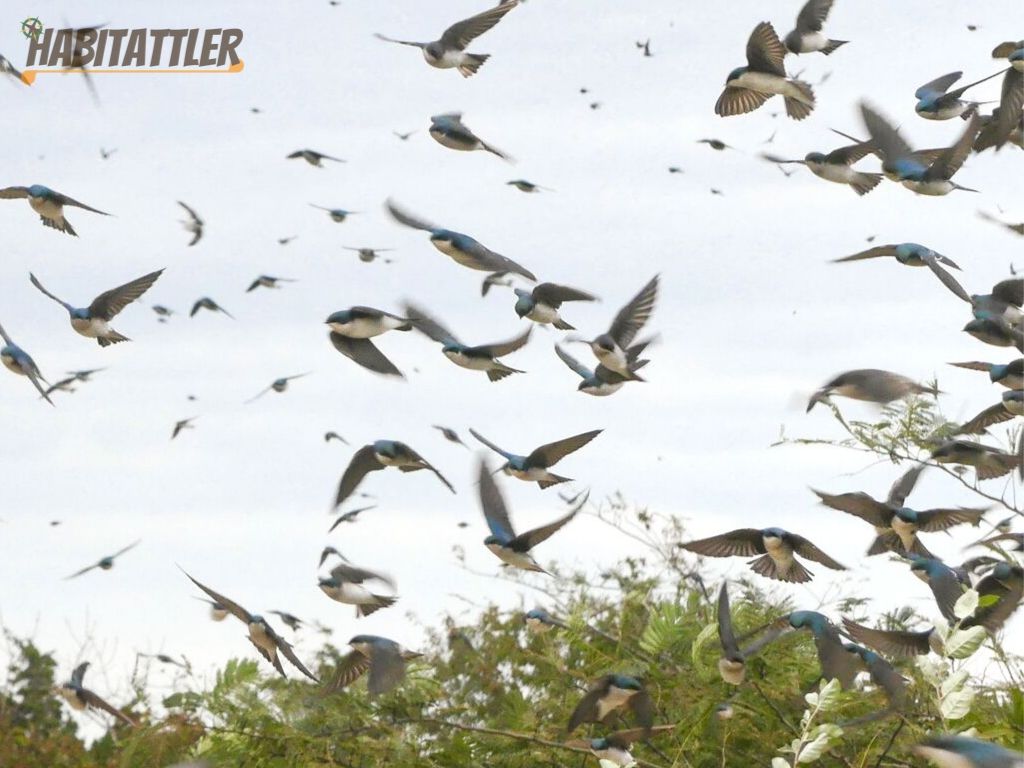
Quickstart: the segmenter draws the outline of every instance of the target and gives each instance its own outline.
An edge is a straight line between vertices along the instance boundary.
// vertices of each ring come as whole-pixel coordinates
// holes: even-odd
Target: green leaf
[[[781,757],[774,757],[771,762],[771,768],[791,768],[790,763],[785,759]]]
[[[818,703],[818,707],[821,712],[829,712],[837,706],[841,692],[841,685],[838,679],[832,679],[821,686]]]
[[[956,720],[965,717],[970,711],[975,695],[973,689],[969,689],[958,690],[943,698],[940,706],[940,710],[944,718],[951,720]]]
[[[700,666],[698,660],[703,648],[717,633],[717,624],[710,624],[705,626],[694,640],[691,649],[691,659],[694,666]]]
[[[941,683],[940,690],[940,696],[944,698],[961,690],[969,677],[968,671],[962,668]]]
[[[953,630],[946,641],[944,648],[944,653],[948,658],[965,659],[974,654],[982,645],[988,636],[986,630],[980,626],[974,626],[964,630],[959,629]]]
[[[976,590],[967,589],[956,602],[953,609],[954,615],[961,621],[966,618],[973,615],[978,607],[979,603],[979,594]]]

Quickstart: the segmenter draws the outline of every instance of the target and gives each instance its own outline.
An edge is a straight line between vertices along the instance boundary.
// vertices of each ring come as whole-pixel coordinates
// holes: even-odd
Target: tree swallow
[[[413,472],[426,469],[432,472],[454,495],[455,489],[442,474],[414,450],[402,442],[391,440],[378,440],[357,450],[353,456],[340,481],[334,507],[338,507],[353,493],[366,475],[370,472],[381,470],[387,467],[395,467],[404,473]]]
[[[278,616],[284,624],[290,628],[294,632],[296,632],[306,623],[294,615],[288,612],[277,610],[271,610],[267,612]]]
[[[401,372],[369,339],[392,330],[403,331],[411,331],[413,326],[410,320],[370,307],[357,306],[331,313],[325,321],[331,330],[329,337],[336,350],[366,369],[385,375],[404,376]]]
[[[261,275],[253,281],[246,290],[246,292],[251,292],[261,287],[269,289],[277,289],[281,287],[277,283],[286,282],[295,282],[294,279],[265,275]]]
[[[46,401],[54,405],[40,382],[48,384],[31,356],[13,342],[0,324],[0,336],[5,344],[0,350],[0,362],[11,371],[16,374],[26,376],[32,383]]]
[[[796,583],[803,583],[813,580],[813,574],[794,558],[796,554],[835,570],[846,570],[846,567],[831,558],[807,539],[779,528],[754,529],[748,528],[735,530],[724,534],[678,545],[684,549],[701,555],[713,557],[750,556],[761,555],[747,563],[754,572],[773,580]]]
[[[888,704],[885,710],[867,715],[845,723],[845,727],[862,724],[901,711],[906,703],[907,691],[907,680],[898,673],[890,663],[872,651],[859,645],[848,643],[843,648],[849,653],[854,654],[860,658],[868,672],[871,680],[875,685],[882,689],[886,696]]]
[[[182,430],[189,429],[194,429],[191,423],[193,421],[199,417],[191,417],[176,422],[172,432],[171,440],[175,439]]]
[[[738,686],[744,682],[745,676],[745,656],[739,647],[733,630],[727,582],[723,582],[719,594],[717,616],[718,633],[722,651],[718,664],[719,673],[723,681],[731,685]]]
[[[79,334],[88,338],[95,338],[101,347],[130,340],[109,326],[109,322],[129,304],[137,300],[153,285],[163,272],[161,269],[104,292],[97,296],[88,307],[76,308],[49,292],[31,272],[30,281],[42,293],[68,310],[71,327]]]
[[[980,102],[966,101],[959,99],[968,89],[1000,75],[1002,71],[951,91],[947,89],[959,79],[964,73],[957,71],[939,77],[919,87],[914,93],[918,101],[914,109],[921,117],[932,120],[946,120],[958,117],[968,118],[977,108]]]
[[[576,330],[573,326],[560,317],[558,311],[564,301],[595,301],[597,297],[583,291],[566,286],[552,283],[540,283],[531,291],[515,288],[514,293],[518,297],[514,308],[520,318],[524,317],[542,325],[549,324],[560,330]]]
[[[262,616],[250,613],[242,607],[205,586],[186,573],[188,578],[219,605],[223,607],[246,625],[249,639],[260,654],[273,665],[282,677],[286,677],[279,654],[283,656],[303,674],[315,682],[320,682],[302,663],[295,654],[291,644],[282,638]]]
[[[940,655],[944,650],[939,636],[932,627],[919,631],[884,630],[870,628],[856,623],[847,618],[843,618],[844,631],[859,643],[862,643],[890,656],[899,657],[910,657],[918,655],[927,655],[931,650]]]
[[[422,657],[422,654],[407,650],[393,640],[373,635],[356,635],[348,642],[352,649],[341,661],[332,679],[325,687],[325,692],[330,693],[338,692],[369,672],[367,688],[371,697],[385,693],[397,687],[404,678],[407,662]]]
[[[814,611],[799,610],[783,616],[763,627],[747,633],[744,637],[765,632],[744,653],[751,655],[778,638],[798,630],[805,629],[812,633],[816,647],[820,666],[820,677],[825,680],[838,679],[844,690],[852,687],[861,666],[859,657],[845,650],[839,631],[825,615]]]
[[[328,443],[333,439],[338,441],[345,445],[349,445],[348,441],[344,439],[341,435],[334,431],[329,431],[324,434],[324,441]]]
[[[431,116],[431,125],[428,132],[441,146],[460,151],[471,151],[482,150],[494,154],[507,161],[512,161],[511,157],[480,139],[463,123],[461,113],[449,113]]]
[[[528,328],[524,333],[508,341],[471,346],[461,343],[454,334],[418,307],[407,302],[404,307],[405,313],[415,328],[442,346],[442,352],[452,362],[462,368],[486,372],[490,382],[496,382],[514,373],[523,373],[524,371],[512,368],[501,362],[498,358],[511,354],[525,346],[529,339],[532,328]]]
[[[606,761],[623,768],[627,766],[636,766],[637,762],[630,752],[633,743],[643,740],[647,740],[653,734],[675,729],[676,725],[660,725],[649,728],[637,728],[615,732],[603,737],[594,738],[586,740],[576,740],[568,742],[569,746],[587,749],[604,764]]]
[[[937,196],[945,195],[954,190],[977,191],[959,185],[951,180],[970,154],[974,140],[981,128],[980,118],[975,114],[959,139],[930,163],[915,154],[896,128],[870,107],[861,103],[861,113],[868,131],[882,159],[882,168],[884,173],[918,194]]]
[[[849,256],[833,260],[833,263],[840,263],[884,257],[894,257],[900,264],[913,267],[926,267],[930,261],[939,262],[954,269],[960,270],[959,266],[949,258],[926,247],[915,243],[902,243],[876,246]]]
[[[850,186],[860,197],[873,190],[881,181],[883,174],[858,171],[851,166],[873,151],[873,145],[868,141],[838,148],[827,153],[815,152],[808,153],[803,160],[788,160],[766,153],[762,154],[763,158],[777,164],[803,164],[815,175],[825,180]]]
[[[1024,756],[1019,752],[1014,752],[997,744],[970,737],[958,735],[936,735],[926,739],[913,748],[916,754],[928,760],[939,768],[1021,768],[1024,764]]]
[[[261,391],[255,396],[246,401],[245,404],[250,403],[260,398],[269,391],[273,391],[278,393],[282,393],[286,391],[290,381],[309,375],[309,372],[276,379],[267,387]]]
[[[952,464],[974,466],[978,480],[985,480],[1000,477],[1009,473],[1022,464],[1022,457],[1018,454],[1007,453],[996,448],[965,440],[950,440],[937,447],[931,454],[931,459],[940,464]]]
[[[310,206],[327,212],[332,221],[336,223],[343,223],[351,215],[355,215],[361,212],[347,210],[338,208],[330,208],[314,204],[310,204]]]
[[[1011,66],[1006,71],[1002,82],[1000,103],[987,120],[975,143],[974,149],[979,152],[990,147],[995,147],[997,151],[1006,143],[1012,141],[1024,147],[1024,76],[1024,41],[1000,43],[992,52],[993,58],[1007,58]]]
[[[524,179],[517,179],[506,182],[506,185],[513,186],[520,191],[526,193],[536,193],[542,191],[554,191],[549,188],[541,186]]]
[[[440,431],[444,438],[450,442],[458,444],[468,449],[468,446],[464,443],[455,430],[450,428],[439,425],[432,425],[434,429],[436,429]]]
[[[196,211],[184,202],[178,201],[178,205],[182,207],[188,215],[189,220],[180,222],[185,230],[192,234],[192,239],[187,246],[193,246],[199,242],[203,234],[204,221],[199,216]]]
[[[1019,326],[1008,320],[1005,316],[974,308],[975,317],[961,329],[983,342],[995,346],[1006,347],[1013,346],[1019,351],[1024,352],[1024,333]]]
[[[788,51],[796,55],[820,51],[827,56],[849,41],[841,40],[832,40],[822,33],[823,26],[831,10],[834,0],[808,0],[801,10],[796,21],[796,28],[787,34],[785,38],[785,46]]]
[[[608,331],[587,342],[600,364],[624,378],[643,381],[636,374],[627,351],[628,347],[639,332],[647,323],[653,311],[659,287],[659,276],[655,275],[617,314]]]
[[[469,43],[493,27],[510,11],[518,5],[518,0],[503,0],[499,5],[467,19],[457,22],[444,31],[439,40],[424,43],[399,40],[379,34],[374,35],[379,39],[389,42],[420,48],[424,58],[429,65],[440,69],[457,68],[464,78],[475,74],[488,58],[490,54],[472,54],[465,50]]]
[[[548,573],[537,564],[531,553],[532,548],[549,538],[574,518],[583,504],[579,504],[566,515],[548,524],[517,535],[511,523],[506,505],[486,463],[481,460],[479,468],[479,487],[480,501],[484,516],[491,533],[484,541],[486,547],[507,565],[524,570],[544,573]]]
[[[371,506],[362,507],[343,513],[337,518],[329,529],[328,533],[332,532],[340,525],[344,523],[355,523],[359,515],[363,512],[376,508],[376,504]],[[320,565],[322,565],[328,553],[334,553],[340,555],[333,547],[326,547],[321,556]]]
[[[138,724],[126,714],[113,706],[92,691],[83,686],[84,675],[90,664],[89,662],[83,662],[76,667],[72,673],[70,681],[54,689],[71,707],[78,711],[82,711],[90,707],[102,710],[131,726]]]
[[[193,318],[200,309],[204,309],[215,312],[220,312],[232,319],[236,319],[229,312],[217,304],[212,298],[206,297],[202,297],[194,303],[189,314]]]
[[[368,569],[359,568],[347,563],[340,563],[330,571],[330,578],[319,578],[319,588],[329,597],[338,602],[356,606],[356,618],[368,616],[380,609],[394,605],[398,596],[375,594],[364,584],[369,581],[377,581],[386,585],[393,591],[397,589],[395,582],[388,576]]]
[[[468,268],[492,273],[501,272],[517,274],[535,283],[536,279],[534,274],[510,259],[491,250],[470,236],[438,227],[416,218],[398,207],[389,199],[386,203],[387,210],[396,221],[406,226],[430,233],[430,241],[439,251],[453,259],[457,263]]]
[[[366,263],[370,263],[377,259],[380,253],[389,252],[395,250],[391,248],[385,248],[353,247],[343,246],[344,249],[356,252],[360,261]],[[385,263],[390,263],[390,259],[385,259]]]
[[[65,580],[69,580],[77,577],[95,568],[99,568],[103,570],[109,570],[113,568],[115,559],[133,548],[139,544],[141,540],[136,541],[109,556],[105,556],[95,563],[76,572],[66,577]]]
[[[229,615],[227,608],[215,601],[204,598],[194,597],[194,599],[202,601],[208,604],[209,608],[210,619],[216,622],[221,622]]]
[[[784,96],[787,115],[794,120],[804,120],[815,107],[815,99],[811,86],[799,80],[788,78],[784,66],[785,48],[770,22],[761,22],[755,28],[749,38],[746,51],[748,66],[734,69],[728,76],[725,87],[715,106],[715,113],[724,117],[749,113],[759,108],[774,95]]]
[[[649,734],[653,728],[654,704],[650,696],[639,679],[624,674],[610,674],[599,678],[580,701],[571,715],[567,729],[569,734],[582,724],[589,722],[599,722],[606,726],[610,726],[619,710],[629,708],[637,722],[642,728],[642,734]]]
[[[529,631],[536,634],[542,634],[550,631],[555,628],[564,628],[567,626],[563,622],[555,618],[542,608],[535,608],[523,614],[523,618],[524,622]]]
[[[621,375],[601,364],[592,370],[581,364],[558,344],[554,344],[556,353],[561,360],[582,379],[577,389],[581,392],[595,396],[608,396],[616,392],[628,381],[635,381],[640,380],[636,373],[650,361],[638,358],[650,341],[644,341],[626,349],[626,356],[629,361],[630,379]]]
[[[863,401],[884,404],[912,395],[929,394],[937,397],[941,392],[935,387],[924,386],[902,375],[878,369],[856,369],[839,374],[814,393],[808,402],[806,412],[810,412],[817,403],[826,402],[832,395]]]
[[[32,209],[39,214],[43,225],[74,236],[78,235],[64,216],[64,206],[70,206],[107,216],[111,215],[79,202],[45,186],[37,184],[28,187],[17,186],[0,189],[0,199],[14,199],[27,198]]]
[[[572,480],[552,473],[548,470],[566,456],[580,449],[600,434],[603,430],[595,430],[580,434],[538,447],[526,456],[518,455],[505,451],[485,438],[471,428],[470,433],[483,444],[506,459],[506,463],[498,469],[506,474],[527,482],[536,482],[541,489]]]
[[[334,157],[309,149],[303,149],[290,153],[286,159],[294,159],[301,158],[311,165],[319,168],[323,168],[322,160],[330,160],[336,162],[344,163],[344,160]]]
[[[1016,416],[1024,416],[1024,390],[1010,390],[1003,393],[1001,401],[985,409],[964,424],[957,430],[956,434],[979,434],[984,433],[987,427],[1007,421]]]

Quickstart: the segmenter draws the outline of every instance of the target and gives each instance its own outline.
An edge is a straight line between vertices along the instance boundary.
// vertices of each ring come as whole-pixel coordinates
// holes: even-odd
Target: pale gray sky
[[[494,56],[473,79],[428,67],[416,50],[374,40],[372,33],[428,40],[486,2],[301,2],[272,10],[246,2],[179,2],[170,7],[124,2],[6,2],[0,32],[0,53],[22,64],[21,19],[128,27],[241,27],[244,73],[231,76],[100,76],[98,108],[78,76],[43,75],[32,88],[0,81],[8,137],[0,186],[43,183],[117,217],[69,211],[80,239],[43,228],[24,201],[0,201],[2,323],[53,381],[66,370],[106,366],[93,382],[49,408],[24,379],[0,371],[5,503],[0,538],[2,624],[54,651],[68,674],[86,634],[98,692],[121,692],[136,651],[185,653],[204,675],[228,658],[253,652],[238,622],[211,623],[175,564],[254,611],[280,608],[333,627],[338,644],[359,631],[382,634],[414,647],[420,638],[406,611],[430,622],[445,610],[465,610],[450,594],[515,604],[518,590],[459,570],[450,549],[462,544],[472,569],[496,573],[472,481],[475,459],[429,426],[474,427],[504,446],[519,450],[597,427],[606,432],[558,468],[600,497],[618,490],[635,503],[686,517],[696,537],[744,526],[780,525],[803,534],[854,570],[839,577],[848,590],[864,590],[881,610],[903,600],[932,613],[929,591],[898,565],[862,557],[872,537],[869,525],[817,505],[807,486],[883,494],[902,468],[874,465],[862,455],[824,448],[769,448],[783,424],[792,436],[838,436],[828,412],[802,413],[806,395],[841,369],[878,366],[925,380],[938,374],[947,415],[966,418],[1000,398],[982,374],[948,368],[947,360],[1011,358],[960,332],[968,313],[927,271],[902,268],[892,260],[836,266],[827,261],[879,242],[921,241],[959,262],[969,291],[985,290],[1021,260],[1021,240],[975,218],[978,207],[1022,221],[1021,153],[1012,148],[971,157],[957,179],[983,192],[925,199],[887,182],[863,199],[800,168],[790,179],[755,156],[764,149],[794,157],[842,144],[829,127],[864,136],[856,103],[868,97],[920,148],[950,144],[963,124],[922,120],[913,113],[915,87],[955,68],[969,81],[997,71],[990,48],[1020,34],[1019,0],[993,0],[977,8],[949,0],[904,0],[897,9],[838,0],[825,31],[852,42],[831,56],[788,57],[787,68],[814,83],[829,72],[810,120],[789,122],[776,98],[751,115],[722,120],[712,110],[728,71],[743,64],[747,36],[765,18],[784,36],[801,3],[736,0],[726,6],[653,0],[637,3],[530,0],[471,47]],[[472,235],[548,279],[593,291],[603,303],[568,307],[564,314],[586,334],[596,334],[653,273],[663,275],[647,382],[602,399],[576,393],[577,378],[552,354],[556,334],[537,329],[529,346],[507,362],[530,372],[498,383],[455,367],[419,334],[387,335],[380,346],[410,377],[406,383],[377,378],[335,353],[322,321],[332,311],[359,303],[397,311],[402,297],[416,298],[469,341],[508,339],[523,328],[507,289],[479,298],[479,277],[434,250],[424,234],[396,226],[381,209],[389,194],[428,220]],[[377,474],[364,483],[381,507],[326,537],[335,486],[354,449],[321,440],[333,428],[357,446],[385,436],[406,441],[433,462],[458,486],[454,497],[428,475]],[[29,285],[30,269],[56,294],[83,305],[104,290],[162,266],[167,273],[115,326],[135,341],[104,349],[72,332],[64,313]],[[316,556],[329,542],[357,563],[394,573],[402,598],[396,607],[360,620],[316,589]],[[580,519],[537,550],[540,558],[594,569],[634,550],[593,520]],[[457,110],[476,133],[519,159],[514,167],[487,153],[454,153],[426,134],[430,114]],[[502,483],[520,527],[546,522],[561,509],[554,493],[511,480]],[[975,504],[975,497],[938,472],[928,472],[912,498],[916,505]],[[188,201],[209,223],[203,241],[190,249],[175,200]],[[111,571],[61,578],[137,538],[143,541]],[[817,566],[814,584],[791,589],[797,602],[815,606],[838,580]],[[395,247],[394,264],[362,264],[343,245]],[[284,156],[306,146],[347,159],[320,170]],[[972,530],[926,540],[937,554],[955,560]],[[308,371],[285,393],[242,404],[277,377]],[[297,279],[279,291],[243,292],[261,272]],[[202,295],[212,296],[239,319],[186,311]],[[558,191],[526,196],[504,183],[520,176]],[[362,211],[339,226],[308,203]],[[175,420],[195,415],[196,429],[168,442]],[[695,141],[717,136],[739,150],[717,153]],[[975,98],[998,99],[998,78],[970,92]],[[164,326],[147,306],[156,302],[179,312]],[[719,572],[745,573],[738,559],[720,562]],[[633,41],[649,38],[654,57],[642,58]],[[850,417],[871,417],[869,407],[843,405]],[[316,640],[308,634],[299,655],[312,655]],[[417,130],[407,143],[391,133]],[[119,150],[104,162],[99,147]]]

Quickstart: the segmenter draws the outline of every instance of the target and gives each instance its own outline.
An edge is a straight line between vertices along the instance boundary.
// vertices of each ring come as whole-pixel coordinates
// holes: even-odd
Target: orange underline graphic
[[[240,60],[237,64],[233,64],[226,68],[214,69],[185,69],[171,68],[157,69],[135,68],[88,68],[84,70],[79,68],[27,69],[22,72],[22,80],[27,84],[31,85],[39,74],[134,74],[138,75],[161,74],[233,74],[241,72],[244,68],[244,61]]]

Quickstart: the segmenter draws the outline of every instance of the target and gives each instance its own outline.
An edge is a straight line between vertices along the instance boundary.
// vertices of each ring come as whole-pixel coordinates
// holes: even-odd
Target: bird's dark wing
[[[596,686],[585,694],[571,714],[567,730],[570,733],[583,723],[596,721],[598,710],[598,702],[602,698],[604,691],[604,686]]]
[[[1019,566],[1015,566],[1007,579],[1001,579],[990,573],[978,582],[976,589],[982,597],[991,596],[997,597],[997,601],[994,605],[978,608],[973,618],[963,621],[963,626],[981,625],[991,632],[996,632],[1018,608],[1024,595],[1024,577]]]
[[[929,577],[928,584],[941,614],[946,620],[952,623],[957,621],[954,611],[954,606],[963,593],[963,586],[955,573],[950,569],[944,568],[939,570],[936,574]]]
[[[992,58],[1007,58],[1016,50],[1024,46],[1024,41],[1005,41],[996,46],[991,53]]]
[[[401,371],[368,339],[353,339],[331,331],[329,337],[332,344],[336,350],[364,368],[379,374],[404,377]]]
[[[340,480],[335,502],[335,507],[339,506],[352,494],[368,472],[381,470],[385,467],[377,459],[372,445],[366,445],[356,451]]]
[[[209,588],[196,580],[187,573],[183,571],[188,578],[211,598],[216,603],[247,625],[252,621],[252,615],[240,605]]]
[[[796,25],[797,30],[802,33],[813,32],[820,32],[830,12],[834,0],[808,0],[801,10],[797,18]]]
[[[814,637],[823,679],[827,680],[838,679],[845,690],[851,687],[858,672],[864,666],[859,656],[846,650],[843,645],[837,631],[830,625],[823,634]]]
[[[351,650],[341,661],[336,669],[332,678],[325,686],[325,693],[333,693],[343,689],[358,679],[370,669],[371,662],[370,657],[365,655],[361,651]]]
[[[374,696],[387,692],[399,684],[405,675],[405,661],[397,648],[375,646],[372,651],[367,688],[370,695]]]
[[[89,307],[89,311],[92,316],[108,320],[112,319],[130,303],[140,298],[155,282],[161,276],[163,269],[147,274],[130,282],[104,292],[95,298]]]
[[[655,712],[654,702],[649,694],[646,690],[642,689],[629,698],[629,706],[633,713],[637,721],[645,730],[649,731],[653,724]]]
[[[759,635],[758,639],[740,651],[745,658],[750,658],[768,644],[783,636],[795,631],[790,622],[790,614],[786,614],[762,627],[752,630],[737,638],[737,643],[755,635]]]
[[[644,326],[651,316],[657,296],[659,281],[659,276],[657,275],[651,279],[629,303],[622,308],[616,316],[609,330],[609,335],[624,349],[632,342],[636,335]]]
[[[71,305],[57,297],[48,291],[34,275],[35,274],[30,273],[30,280],[32,283],[38,290],[51,299],[70,311],[72,309]]]
[[[899,657],[905,657],[928,654],[930,650],[930,636],[934,630],[930,628],[919,632],[897,631],[888,631],[869,628],[844,618],[843,622],[846,632],[857,641],[887,655]]]
[[[980,434],[984,432],[987,427],[1013,419],[1013,414],[1007,411],[1003,403],[999,402],[983,410],[959,428],[958,434]]]
[[[469,430],[470,434],[480,442],[495,452],[507,459],[511,459],[514,455],[502,449],[478,433],[474,429],[470,428]]]
[[[872,142],[885,161],[891,163],[901,158],[905,158],[911,155],[913,150],[896,129],[884,118],[870,107],[861,103],[861,113]]]
[[[566,456],[578,450],[587,444],[603,431],[599,429],[580,434],[541,446],[532,451],[527,458],[527,466],[532,467],[549,468]]]
[[[342,563],[331,569],[331,576],[339,581],[349,582],[353,583],[360,584],[368,580],[375,580],[380,581],[393,588],[396,586],[394,581],[389,576],[369,570]]]
[[[730,604],[728,593],[727,582],[723,582],[719,595],[718,604],[717,620],[719,637],[723,651],[728,655],[736,655],[739,650],[732,625]]]
[[[780,40],[772,25],[767,22],[761,22],[755,27],[748,40],[746,51],[746,55],[750,69],[754,71],[772,74],[782,77],[786,76],[783,62],[787,51]]]
[[[417,218],[398,206],[389,198],[385,204],[386,209],[395,220],[399,223],[412,228],[424,231],[432,231],[436,229],[435,226],[423,220]],[[404,44],[418,45],[414,43],[406,43]]]
[[[439,39],[442,44],[461,50],[465,49],[472,40],[494,27],[507,13],[518,5],[518,0],[513,0],[509,2],[503,2],[488,10],[467,19],[458,22],[449,27]]]
[[[57,202],[64,206],[69,206],[81,208],[89,211],[103,215],[111,215],[109,214],[79,202],[65,195],[55,192],[54,195]]]
[[[137,725],[129,716],[107,702],[99,696],[90,690],[82,688],[78,692],[80,697],[87,705],[104,711],[116,717],[131,726]]]
[[[936,532],[943,531],[961,524],[967,523],[977,526],[981,521],[982,516],[987,512],[989,508],[970,508],[959,507],[955,508],[944,508],[921,511],[917,513],[919,530],[926,532]]]
[[[805,558],[819,563],[833,570],[846,570],[847,568],[833,559],[804,537],[790,533],[788,536],[795,552]]]
[[[423,310],[417,306],[407,302],[404,307],[404,314],[416,328],[433,340],[441,344],[460,343],[455,335]]]
[[[753,556],[765,553],[762,537],[762,533],[759,529],[748,528],[736,530],[720,535],[679,545],[685,549],[703,555],[717,557],[740,556]]]
[[[744,114],[754,111],[764,104],[772,95],[740,87],[727,86],[722,92],[715,106],[715,113],[724,117]]]
[[[510,520],[507,508],[504,500],[490,470],[485,462],[481,460],[479,468],[479,493],[482,510],[489,528],[493,535],[504,541],[510,541],[516,538],[516,534]]]
[[[563,349],[560,345],[556,343],[555,348],[556,353],[561,360],[572,370],[578,375],[585,379],[589,378],[593,375],[593,371],[582,364]]]
[[[979,361],[969,361],[965,362],[948,363],[951,365],[962,368],[972,370],[987,372],[991,369],[992,365],[991,363]]]
[[[851,165],[857,162],[868,154],[874,151],[874,146],[872,142],[868,141],[842,147],[835,149],[826,155],[826,161],[832,164],[839,163],[847,165]]]
[[[274,632],[273,637],[279,650],[291,664],[307,677],[313,681],[319,683],[319,679],[312,673],[308,670],[295,653],[291,644]]]
[[[546,525],[525,532],[515,537],[509,544],[510,548],[518,552],[528,552],[535,546],[549,538],[573,519],[579,510],[576,508],[566,515]]]
[[[897,507],[902,507],[906,499],[913,490],[917,482],[920,475],[928,465],[923,463],[918,463],[900,477],[896,481],[891,488],[887,497],[887,504]]]
[[[811,489],[820,499],[824,505],[853,515],[873,525],[880,527],[888,527],[893,513],[888,506],[876,500],[867,494],[862,492],[838,494],[834,495]]]
[[[508,341],[492,343],[492,344],[479,345],[470,349],[488,355],[493,358],[498,358],[516,351],[525,346],[528,341],[532,331],[532,326],[522,334]]]
[[[1007,141],[1011,132],[1020,125],[1022,110],[1024,106],[1024,72],[1015,69],[1011,69],[1006,72],[1002,85],[1000,106],[994,111],[992,121],[992,135],[994,142],[999,145]]]
[[[933,178],[950,179],[961,167],[973,149],[973,143],[976,136],[981,129],[982,125],[980,116],[975,112],[970,122],[957,142],[945,150],[928,168],[928,175]]]
[[[127,546],[121,549],[109,557],[114,559],[120,556],[133,548],[138,545],[141,541],[141,539],[135,541]]]
[[[23,186],[14,186],[0,189],[0,199],[15,199],[28,198],[29,196],[28,188]]]
[[[996,299],[1018,307],[1024,306],[1024,278],[1012,278],[1001,281],[992,287],[991,293],[992,297]]]
[[[972,300],[970,296],[967,292],[953,276],[939,264],[937,258],[931,255],[927,255],[923,259],[926,265],[945,286],[957,297],[970,304]]]
[[[833,260],[833,263],[838,263],[861,260],[884,257],[892,257],[896,254],[895,245],[888,244],[873,247],[846,257]]]
[[[185,203],[181,201],[177,201],[178,205],[182,207],[188,214],[194,223],[201,225],[204,223],[195,210]]]
[[[541,283],[533,289],[533,298],[537,301],[557,309],[564,301],[594,301],[597,297],[583,291],[567,286],[551,283]]]
[[[77,577],[84,574],[97,567],[98,567],[98,564],[94,563],[64,578],[64,580],[69,580]]]
[[[86,661],[79,664],[73,671],[71,677],[71,686],[81,688],[85,674],[91,662]]]
[[[952,84],[959,80],[963,73],[960,71],[956,71],[939,77],[919,87],[915,92],[915,97],[920,99],[932,96],[944,94]]]

